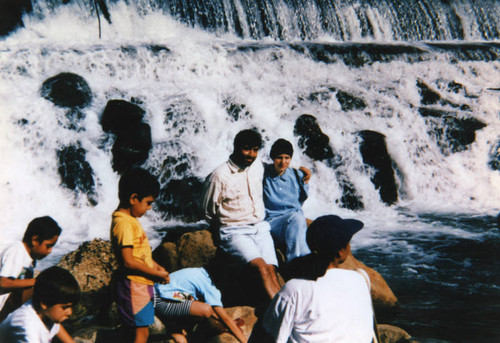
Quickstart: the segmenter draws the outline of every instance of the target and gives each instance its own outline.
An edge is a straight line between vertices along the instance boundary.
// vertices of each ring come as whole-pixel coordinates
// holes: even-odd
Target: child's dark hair
[[[45,240],[49,240],[55,236],[59,236],[62,230],[61,229],[55,220],[48,216],[38,217],[34,219],[29,223],[25,233],[22,241],[27,244],[31,248],[32,240],[33,236],[38,236],[38,241],[41,242]]]
[[[260,149],[262,146],[262,138],[260,133],[255,129],[246,129],[248,130],[243,130],[241,131],[235,136],[234,141],[234,149],[236,150],[242,148],[246,146],[253,148],[253,147],[257,147]]]
[[[132,194],[136,193],[138,197],[138,200],[142,200],[144,197],[151,196],[155,198],[158,196],[160,189],[157,179],[147,171],[141,168],[132,168],[123,174],[119,182],[119,199],[121,208],[130,208],[130,198]]]
[[[70,303],[74,305],[80,300],[81,291],[78,283],[71,273],[65,269],[57,266],[53,266],[41,272],[36,279],[34,287],[32,302],[35,309],[40,309],[42,303],[48,307],[58,304],[66,304]]]

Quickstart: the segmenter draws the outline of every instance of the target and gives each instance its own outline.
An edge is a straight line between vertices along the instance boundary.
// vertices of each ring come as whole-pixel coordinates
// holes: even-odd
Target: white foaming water
[[[402,219],[398,206],[415,211],[497,214],[500,201],[500,173],[488,168],[489,153],[498,140],[500,103],[498,93],[487,89],[499,86],[500,65],[499,61],[450,63],[448,59],[439,56],[419,63],[396,61],[353,68],[340,62],[328,64],[315,61],[283,45],[251,42],[259,49],[237,49],[250,44],[231,36],[217,37],[196,29],[188,28],[166,16],[154,13],[140,17],[133,7],[120,3],[112,7],[113,26],[102,21],[102,40],[98,39],[96,18],[80,17],[73,7],[61,7],[42,21],[25,20],[26,26],[0,42],[0,101],[1,117],[0,223],[2,240],[19,239],[32,217],[50,214],[65,230],[53,255],[59,255],[94,237],[109,238],[110,213],[116,208],[118,176],[111,168],[111,141],[98,122],[108,100],[139,98],[146,113],[145,121],[151,125],[153,145],[147,165],[159,170],[167,156],[180,157],[183,152],[188,155],[189,175],[203,178],[230,155],[234,135],[240,130],[255,126],[261,130],[266,143],[261,155],[266,162],[271,143],[281,137],[293,141],[295,151],[293,166],[305,165],[313,170],[310,197],[303,208],[310,218],[329,213],[361,218],[370,229],[360,233],[360,245],[378,244],[374,234],[404,230],[443,230],[427,224]],[[420,97],[416,83],[419,79],[437,89],[444,98],[472,108],[467,114],[488,125],[477,133],[476,141],[465,151],[445,156],[430,136],[424,119],[418,112]],[[339,207],[335,202],[342,194],[332,169],[303,155],[293,132],[295,120],[304,112],[314,115],[336,154],[342,155],[344,164],[341,168],[348,176],[365,204],[365,210],[356,213]],[[84,77],[93,92],[92,104],[81,111],[86,115],[80,131],[69,130],[58,124],[58,118],[64,118],[65,111],[39,96],[40,85],[48,78],[61,72],[72,72]],[[386,134],[389,153],[398,167],[399,202],[390,208],[382,203],[370,180],[370,170],[363,165],[357,131],[372,130]],[[84,195],[75,196],[73,192],[60,185],[56,151],[77,141],[84,147],[96,181],[97,206],[90,205]],[[342,111],[334,93],[326,90],[333,87],[364,99],[368,106],[363,110]],[[160,238],[152,228],[172,224],[153,211],[141,220],[155,246]],[[223,102],[229,99],[236,104],[245,104],[250,115],[234,122],[228,115]],[[439,89],[440,83],[453,80],[464,85],[471,97]],[[175,109],[177,125],[166,119],[166,109]],[[319,100],[308,100],[312,92],[323,92]],[[168,50],[153,51],[149,45],[165,46]],[[449,230],[449,234],[464,235],[458,230]],[[25,118],[28,124],[19,124]]]

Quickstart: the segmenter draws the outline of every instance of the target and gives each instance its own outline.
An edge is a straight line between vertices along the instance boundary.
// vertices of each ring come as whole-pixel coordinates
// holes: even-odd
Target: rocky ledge
[[[58,265],[68,270],[75,276],[82,290],[82,299],[74,310],[74,316],[64,324],[77,342],[113,342],[120,341],[120,325],[113,298],[112,286],[117,264],[109,241],[94,239],[93,241],[85,242],[76,250],[65,255]],[[218,254],[210,232],[204,229],[189,232],[181,232],[176,235],[167,236],[165,241],[154,251],[155,260],[172,272],[180,268],[205,266],[215,273],[214,283],[222,290],[224,304],[232,318],[242,318],[244,322],[242,329],[248,337],[257,319],[255,312],[255,298],[243,297],[241,295],[255,293],[254,285],[239,277],[242,267],[233,266],[225,257]],[[342,267],[346,269],[364,269],[370,277],[375,308],[397,306],[397,298],[380,274],[357,260],[351,255]],[[232,335],[226,333],[218,334],[209,323],[205,325],[198,325],[191,334],[204,342],[238,342]],[[415,342],[407,332],[391,325],[378,324],[382,343],[390,343]],[[150,341],[161,342],[170,342],[167,329],[158,319],[151,328]],[[247,292],[250,287],[254,292]]]

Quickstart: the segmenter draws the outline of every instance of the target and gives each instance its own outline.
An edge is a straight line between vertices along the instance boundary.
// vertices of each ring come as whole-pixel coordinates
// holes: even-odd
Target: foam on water
[[[237,49],[249,44],[234,37],[216,37],[196,29],[188,28],[163,15],[138,16],[133,7],[118,3],[113,9],[113,26],[103,23],[103,40],[99,39],[89,23],[96,18],[78,16],[72,7],[58,8],[53,15],[42,20],[27,19],[26,27],[7,37],[0,45],[1,57],[0,63],[2,123],[2,198],[6,204],[2,206],[1,227],[12,227],[7,236],[19,238],[31,217],[44,214],[53,215],[70,234],[64,239],[74,244],[95,237],[106,237],[110,213],[116,206],[116,189],[118,177],[111,169],[111,144],[100,128],[99,119],[107,100],[140,98],[146,111],[146,120],[152,127],[153,148],[148,165],[160,165],[166,156],[179,156],[182,151],[190,155],[190,173],[202,178],[230,155],[234,134],[244,128],[256,126],[263,131],[267,144],[261,155],[266,159],[270,145],[278,136],[291,140],[298,152],[297,139],[293,135],[293,124],[300,114],[309,113],[317,117],[323,132],[328,135],[335,153],[342,156],[344,163],[342,168],[362,196],[366,209],[363,215],[368,223],[380,220],[397,223],[400,217],[395,210],[384,205],[369,179],[371,171],[364,167],[360,156],[358,131],[368,129],[386,134],[389,152],[399,169],[400,205],[416,210],[497,213],[500,188],[498,172],[487,168],[489,152],[500,128],[498,94],[486,88],[497,86],[500,75],[499,62],[452,62],[440,55],[419,63],[396,61],[353,68],[340,63],[327,64],[315,61],[283,45],[258,44],[254,50]],[[470,115],[489,125],[477,133],[477,140],[465,151],[444,156],[428,133],[425,121],[418,113],[420,102],[416,79],[438,87],[441,80],[460,82],[474,98],[441,90],[442,97],[471,107]],[[49,77],[66,70],[76,73],[87,79],[94,96],[91,106],[82,111],[86,116],[82,131],[76,132],[61,127],[58,122],[65,112],[39,96],[40,85]],[[59,147],[79,141],[87,152],[87,158],[94,171],[97,183],[98,205],[93,207],[81,196],[75,199],[72,193],[59,185],[55,152]],[[332,169],[299,153],[294,156],[294,166],[305,165],[313,169],[310,198],[305,205],[305,211],[311,217],[333,212],[348,216],[355,215],[335,204],[341,193]],[[365,100],[366,110],[342,111],[339,103],[327,87],[344,90]],[[251,115],[234,122],[229,119],[223,104],[226,99],[245,105]],[[174,108],[182,113],[177,119],[183,126],[183,133],[171,122],[165,122],[166,108]],[[151,225],[165,225],[158,215],[151,215]],[[320,99],[310,100],[309,95],[314,92],[325,93]],[[166,46],[165,50],[153,51],[149,45]],[[17,124],[24,118],[30,122],[25,126]],[[200,129],[196,135],[192,129],[197,124]]]

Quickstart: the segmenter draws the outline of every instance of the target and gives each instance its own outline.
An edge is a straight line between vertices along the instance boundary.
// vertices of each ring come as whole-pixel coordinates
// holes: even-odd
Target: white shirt
[[[0,342],[5,343],[46,343],[51,342],[52,338],[59,332],[60,324],[54,323],[50,330],[48,329],[37,314],[30,300],[15,311],[8,315],[6,319],[0,324]]]
[[[244,169],[239,168],[234,162],[229,160],[214,170],[212,174],[208,176],[204,186],[203,207],[206,220],[210,223],[215,220],[220,227],[247,225],[255,224],[263,220],[265,215],[265,209],[263,199],[263,164],[259,161],[255,161],[248,167]]]
[[[314,281],[299,279],[293,279],[287,282],[280,292],[276,295],[266,312],[263,323],[265,330],[280,343],[371,343],[373,336],[373,315],[369,287],[363,276],[355,271],[334,268],[328,270],[324,276]]]
[[[31,257],[22,242],[17,241],[5,249],[0,255],[0,277],[10,277],[16,279],[21,279],[25,278],[25,273],[31,270],[32,274],[35,265],[35,261]],[[0,295],[0,310],[2,309],[10,293],[5,293]]]

